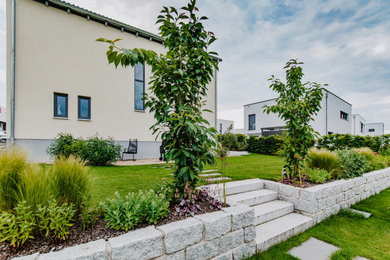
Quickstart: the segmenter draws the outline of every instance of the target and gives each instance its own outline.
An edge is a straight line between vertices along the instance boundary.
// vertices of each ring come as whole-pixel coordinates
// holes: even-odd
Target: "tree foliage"
[[[152,68],[150,95],[145,94],[146,106],[154,115],[156,122],[151,128],[154,133],[161,134],[161,139],[165,141],[167,152],[167,160],[174,160],[175,174],[175,187],[182,192],[187,182],[193,187],[198,179],[198,173],[202,170],[205,163],[213,163],[214,158],[210,148],[216,147],[215,138],[216,130],[210,127],[208,122],[202,115],[209,110],[203,109],[207,90],[207,84],[211,82],[214,71],[218,69],[217,53],[208,51],[208,47],[216,40],[214,33],[206,31],[202,23],[207,17],[199,17],[195,14],[198,10],[195,0],[190,0],[189,4],[178,10],[173,7],[164,7],[157,19],[157,23],[167,51],[166,54],[157,55],[154,51],[139,49],[129,49],[117,47],[116,43],[119,39],[114,40],[98,39],[100,41],[109,43],[109,48],[107,52],[108,61],[116,66],[133,66],[139,62],[149,64]]]
[[[293,59],[289,60],[284,68],[286,71],[286,85],[272,75],[270,79],[271,83],[270,88],[280,94],[276,100],[276,104],[272,106],[265,106],[264,110],[267,114],[271,113],[277,113],[279,117],[285,121],[287,130],[285,134],[283,148],[281,152],[286,157],[286,161],[290,168],[290,173],[291,177],[298,177],[303,161],[312,145],[315,138],[318,134],[313,129],[310,123],[321,108],[321,102],[323,95],[321,85],[314,82],[310,82],[302,83],[303,72],[300,66],[303,63]]]

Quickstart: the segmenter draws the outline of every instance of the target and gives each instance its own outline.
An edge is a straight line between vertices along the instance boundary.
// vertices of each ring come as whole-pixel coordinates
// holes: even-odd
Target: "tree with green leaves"
[[[173,7],[164,7],[157,19],[159,26],[159,32],[164,41],[164,45],[167,50],[166,54],[157,54],[152,50],[119,48],[116,44],[119,39],[109,40],[101,38],[96,40],[110,44],[107,53],[108,61],[116,66],[133,66],[139,62],[151,65],[153,75],[150,82],[150,95],[145,94],[144,99],[146,100],[145,107],[154,113],[155,123],[151,128],[164,141],[167,151],[167,159],[174,161],[174,173],[176,189],[181,195],[187,183],[194,188],[200,172],[203,168],[203,164],[214,163],[212,148],[216,146],[216,132],[204,117],[204,112],[212,112],[204,109],[207,93],[207,86],[211,81],[214,73],[218,68],[217,53],[208,50],[208,48],[216,39],[213,33],[205,30],[202,21],[208,19],[206,16],[198,17],[195,13],[199,12],[195,0],[191,0],[188,4],[178,10]]]
[[[310,123],[321,108],[321,102],[323,95],[322,86],[314,82],[310,82],[302,83],[301,81],[304,74],[300,65],[304,64],[294,59],[289,60],[284,68],[286,71],[286,85],[272,75],[270,79],[271,83],[270,88],[278,93],[279,97],[276,100],[276,104],[271,106],[264,106],[264,112],[269,113],[275,113],[286,122],[286,126],[287,130],[284,135],[284,144],[281,152],[286,159],[289,169],[289,176],[293,178],[298,177],[301,179],[300,171],[303,161],[316,138],[319,134],[314,131]]]

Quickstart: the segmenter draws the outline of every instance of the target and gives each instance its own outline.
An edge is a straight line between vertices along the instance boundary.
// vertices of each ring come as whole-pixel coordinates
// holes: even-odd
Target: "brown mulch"
[[[46,253],[60,250],[64,248],[73,246],[101,239],[107,240],[112,237],[118,236],[137,229],[146,227],[151,224],[143,223],[128,231],[115,230],[110,228],[106,228],[106,222],[103,218],[99,218],[93,227],[83,231],[81,230],[82,226],[81,223],[76,222],[73,226],[66,240],[56,243],[44,237],[38,237],[28,240],[23,246],[13,251],[7,242],[0,242],[0,259],[10,259],[17,256],[33,254],[37,252],[42,253]],[[188,218],[185,216],[177,216],[175,207],[171,204],[168,216],[158,221],[158,223],[154,226],[159,226]],[[210,210],[209,204],[205,202],[196,202],[203,209],[195,214],[197,215],[221,210],[216,208]]]

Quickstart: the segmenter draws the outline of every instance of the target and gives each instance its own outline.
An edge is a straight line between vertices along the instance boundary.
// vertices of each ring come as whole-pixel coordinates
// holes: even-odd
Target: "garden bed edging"
[[[176,259],[185,259],[189,260],[194,259],[242,259],[256,254],[256,245],[255,241],[256,233],[254,223],[254,210],[246,205],[237,205],[228,208],[224,208],[220,211],[198,215],[179,221],[160,226],[150,226],[141,229],[135,230],[119,236],[111,238],[106,241],[102,239],[84,244],[66,248],[59,251],[43,254],[36,253],[31,255],[19,257],[13,259],[33,260],[56,259],[60,260],[65,259],[93,259],[97,260],[104,259],[157,259],[161,260]]]
[[[313,218],[315,224],[336,213],[341,209],[347,208],[356,203],[382,191],[390,187],[390,168],[384,168],[386,169],[379,170],[364,174],[363,176],[345,180],[344,179],[322,184],[307,188],[300,188],[272,181],[264,180],[264,188],[278,192],[278,199],[290,202],[294,204],[296,210],[302,214]]]

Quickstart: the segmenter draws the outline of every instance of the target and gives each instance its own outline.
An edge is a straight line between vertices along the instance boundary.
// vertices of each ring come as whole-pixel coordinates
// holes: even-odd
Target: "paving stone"
[[[232,216],[232,231],[237,230],[241,228],[253,225],[254,221],[254,210],[248,206],[246,205],[236,205],[238,206],[234,206],[227,208],[223,208],[222,210]]]
[[[216,173],[218,172],[214,173],[204,174],[199,174],[199,177],[205,178],[206,177],[218,176],[222,174],[220,173]]]
[[[206,178],[204,179],[208,182],[212,182],[210,183],[220,181],[231,180],[231,178],[227,177],[209,177],[211,178]]]
[[[163,248],[162,233],[153,226],[149,226],[149,227],[129,232],[120,236],[111,238],[108,240],[110,244],[112,252],[112,259],[147,259],[157,257],[163,255]]]
[[[177,251],[181,250],[188,246],[192,245],[202,240],[203,223],[197,219],[193,218],[188,218],[183,220],[171,223],[158,227],[158,229],[164,232],[164,237],[166,253],[173,253]]]
[[[358,256],[352,259],[353,260],[371,260],[369,259],[364,257]]]
[[[358,210],[354,209],[350,209],[352,212],[362,215],[366,218],[372,217],[371,216],[372,214],[371,213]]]
[[[99,240],[95,241],[84,244],[78,245],[71,247],[66,248],[60,251],[52,252],[45,254],[40,254],[38,260],[48,260],[52,259],[61,260],[68,260],[72,259],[77,260],[91,259],[102,260],[109,259],[108,254],[106,250],[106,242],[103,238]]]
[[[335,246],[322,241],[312,237],[305,242],[301,244],[301,245],[290,250],[288,253],[295,257],[296,257],[302,260],[314,260],[312,259],[321,260],[326,260],[330,259],[331,255],[335,252],[339,250],[339,248]]]
[[[218,171],[219,170],[213,169],[215,170],[212,169],[210,170],[206,170],[202,171],[202,173],[206,173]]]
[[[245,259],[250,257],[256,254],[256,242],[254,241],[248,244],[245,244],[233,250],[233,256],[234,260],[239,259]]]
[[[219,247],[219,239],[214,239],[214,240],[202,242],[186,248],[186,259],[189,260],[198,260],[209,259],[214,256],[218,255]]]
[[[231,231],[231,215],[226,213],[222,211],[218,211],[216,212],[203,214],[201,215],[196,215],[195,218],[199,219],[204,225],[204,239],[207,240],[211,240],[215,238],[219,237]]]

